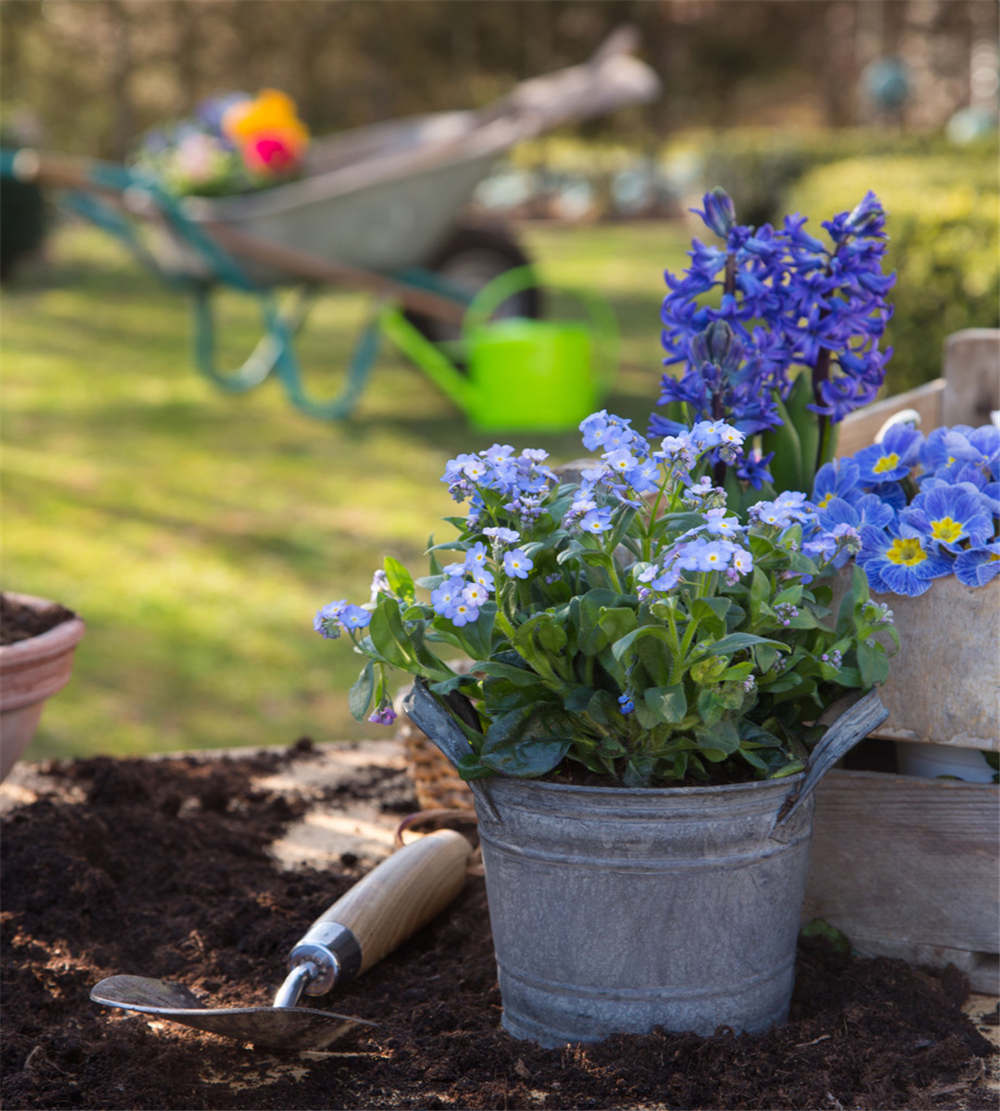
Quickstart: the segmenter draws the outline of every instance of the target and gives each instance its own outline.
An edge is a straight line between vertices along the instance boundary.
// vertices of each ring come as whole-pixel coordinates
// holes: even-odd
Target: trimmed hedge
[[[967,327],[1000,327],[1000,195],[995,145],[989,144],[928,157],[898,156],[853,158],[810,171],[789,190],[781,211],[807,214],[812,229],[838,212],[851,208],[872,188],[886,207],[889,242],[887,268],[897,271],[897,283],[889,295],[896,311],[887,328],[886,341],[895,351],[888,365],[885,393],[891,396],[939,376],[945,337]]]
[[[780,220],[784,214],[782,206],[787,191],[807,173],[834,162],[868,156],[873,151],[900,156],[953,155],[954,149],[940,133],[888,133],[883,130],[859,129],[798,131],[757,128],[743,128],[714,133],[693,133],[685,138],[685,144],[697,152],[699,193],[721,184],[732,197],[739,222],[757,225]]]

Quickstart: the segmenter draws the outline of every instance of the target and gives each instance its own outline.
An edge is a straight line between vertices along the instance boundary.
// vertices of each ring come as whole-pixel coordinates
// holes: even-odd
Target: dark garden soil
[[[0,591],[0,645],[8,645],[37,636],[76,616],[73,612],[56,603],[40,608],[26,605],[8,594]]]
[[[5,1108],[548,1108],[996,1108],[998,1096],[986,1086],[991,1047],[959,1008],[967,989],[960,974],[935,975],[895,961],[853,959],[816,941],[802,944],[790,1023],[756,1039],[723,1031],[710,1038],[656,1032],[644,1037],[618,1037],[596,1047],[546,1051],[511,1039],[499,1027],[500,1009],[482,879],[472,875],[454,906],[355,984],[312,1004],[378,1021],[378,1028],[355,1031],[329,1053],[277,1054],[90,1003],[87,992],[98,979],[118,971],[174,978],[218,1005],[267,1004],[283,973],[284,956],[309,923],[373,863],[346,853],[335,868],[280,871],[267,847],[308,805],[293,792],[262,788],[255,780],[296,760],[323,760],[323,752],[301,741],[290,749],[232,758],[92,759],[49,766],[40,797],[12,808],[3,820],[2,846],[3,993],[2,1094]],[[405,769],[364,765],[322,801],[332,811],[359,797],[399,816],[417,808]]]

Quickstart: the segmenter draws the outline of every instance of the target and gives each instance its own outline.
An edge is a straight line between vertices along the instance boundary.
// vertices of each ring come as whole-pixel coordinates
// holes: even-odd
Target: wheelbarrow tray
[[[393,273],[424,262],[449,231],[457,216],[500,155],[517,143],[563,123],[603,114],[621,106],[653,99],[659,92],[659,80],[647,65],[623,53],[608,53],[583,64],[520,83],[508,96],[483,110],[449,111],[390,121],[317,140],[312,144],[302,179],[251,194],[221,198],[188,198],[183,204],[185,215],[197,223],[225,223],[262,240],[361,269]],[[159,238],[156,249],[163,266],[191,276],[210,278],[211,273],[196,253],[172,235]],[[281,282],[287,275],[258,269],[253,276],[269,284]]]

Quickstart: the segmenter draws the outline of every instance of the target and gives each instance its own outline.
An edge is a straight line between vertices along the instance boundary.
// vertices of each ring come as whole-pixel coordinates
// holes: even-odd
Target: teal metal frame
[[[303,328],[319,286],[306,284],[294,287],[290,305],[282,309],[274,287],[255,281],[243,266],[185,213],[182,202],[148,174],[115,164],[94,162],[88,168],[95,190],[140,196],[183,244],[193,249],[207,268],[209,276],[203,279],[164,268],[136,229],[141,217],[131,218],[93,193],[78,189],[63,190],[61,201],[64,207],[118,239],[140,263],[172,287],[191,295],[193,308],[193,358],[198,370],[217,387],[230,393],[243,393],[260,385],[274,373],[292,405],[307,416],[322,420],[349,419],[370,378],[378,353],[382,318],[377,307],[364,325],[351,353],[344,387],[336,397],[324,400],[310,396],[304,385],[301,366],[295,348],[295,336]],[[258,298],[263,334],[251,353],[235,371],[224,371],[217,366],[216,319],[213,295],[220,284]],[[399,282],[452,299],[463,307],[471,301],[467,293],[430,271],[412,267],[392,276]],[[16,177],[15,160],[18,150],[3,147],[0,151],[0,177]]]

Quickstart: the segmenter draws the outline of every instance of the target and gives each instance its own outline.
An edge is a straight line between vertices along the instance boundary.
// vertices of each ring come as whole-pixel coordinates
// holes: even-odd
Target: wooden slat
[[[997,865],[1000,842],[1000,787],[835,769],[817,789],[816,816],[804,918],[822,918],[845,932],[860,952],[899,956],[912,961],[955,963],[960,955],[978,990],[999,991],[996,954],[1000,951],[1000,870]]]
[[[976,427],[989,423],[991,411],[1000,410],[1000,329],[967,329],[950,335],[945,342],[943,372],[946,384],[942,402],[941,423],[945,425],[966,424]]]
[[[942,423],[942,400],[946,385],[944,377],[911,390],[876,402],[850,414],[841,422],[837,450],[839,458],[852,455],[862,448],[874,442],[876,436],[887,419],[904,410],[913,409],[919,414],[921,426],[926,432]]]

